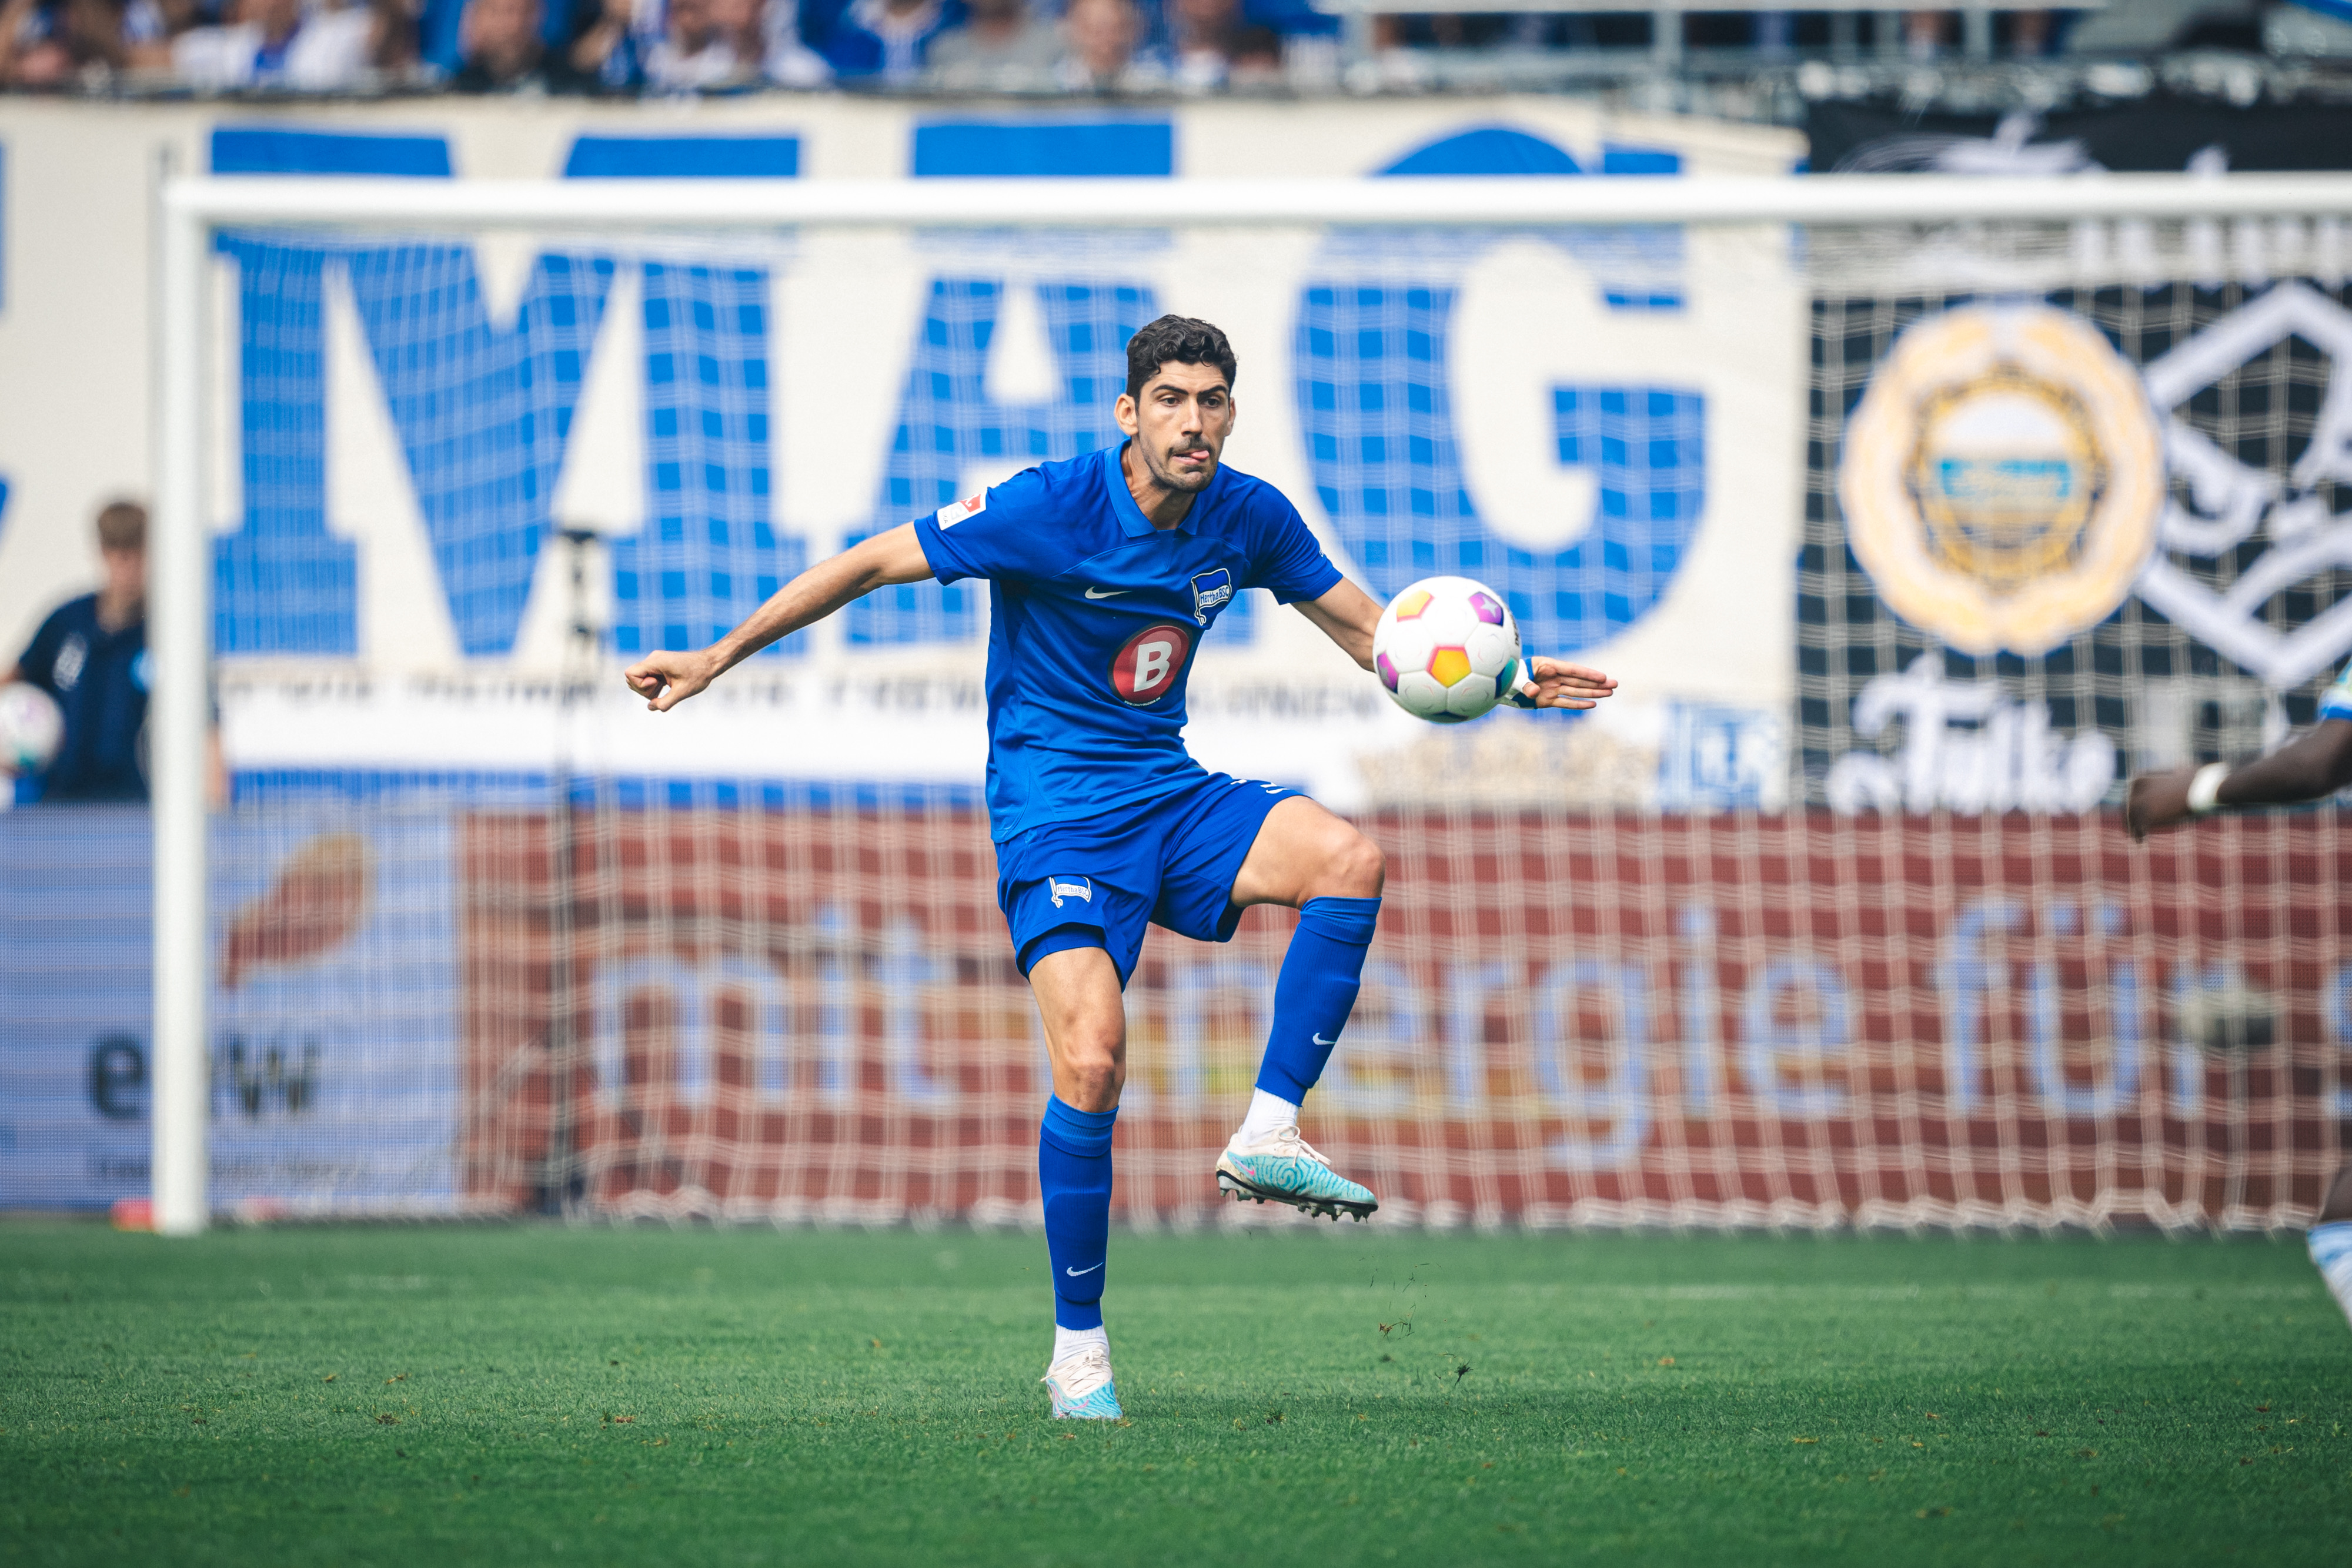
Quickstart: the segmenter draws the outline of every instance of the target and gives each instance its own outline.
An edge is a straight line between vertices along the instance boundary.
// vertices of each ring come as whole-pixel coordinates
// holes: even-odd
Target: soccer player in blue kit
[[[648,654],[625,675],[656,712],[669,709],[758,650],[879,588],[929,579],[990,580],[988,804],[999,862],[999,901],[1045,1024],[1053,1084],[1040,1132],[1039,1175],[1055,1303],[1055,1344],[1045,1377],[1055,1417],[1119,1417],[1102,1314],[1112,1176],[1111,1137],[1125,1071],[1124,992],[1150,923],[1205,941],[1228,941],[1250,904],[1298,909],[1299,921],[1277,977],[1269,1040],[1249,1112],[1214,1167],[1219,1187],[1242,1198],[1361,1218],[1378,1206],[1372,1192],[1338,1174],[1298,1134],[1298,1106],[1321,1072],[1354,1005],[1384,885],[1382,852],[1339,818],[1294,790],[1205,771],[1182,747],[1185,685],[1198,643],[1238,591],[1261,586],[1300,611],[1367,671],[1381,607],[1328,561],[1297,512],[1274,487],[1220,465],[1234,420],[1235,358],[1223,332],[1202,321],[1166,315],[1133,335],[1116,418],[1127,439],[1113,448],[1037,466],[812,567],[710,648]],[[1615,688],[1599,671],[1534,657],[1512,699],[1520,706],[1587,709]]]

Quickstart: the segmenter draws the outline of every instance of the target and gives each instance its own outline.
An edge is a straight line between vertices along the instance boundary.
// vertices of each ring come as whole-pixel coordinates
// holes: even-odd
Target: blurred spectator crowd
[[[0,88],[337,93],[430,89],[515,94],[705,94],[767,88],[873,87],[922,90],[1085,94],[1184,93],[1279,87],[1310,91],[1340,85],[1342,59],[1472,50],[1497,56],[1645,52],[1665,65],[1710,50],[1759,59],[1809,56],[1923,59],[1957,53],[2023,61],[2061,54],[2217,48],[2279,52],[2279,37],[2320,38],[2306,53],[2352,55],[2352,25],[2321,14],[2352,8],[2352,0],[2308,0],[2309,10],[2268,0],[2108,0],[2100,10],[1599,12],[1400,14],[1360,16],[1343,46],[1343,19],[1304,0],[0,0]],[[1413,86],[1410,72],[1372,85]]]
[[[1208,90],[1315,69],[1320,57],[1336,61],[1338,20],[1293,0],[6,0],[0,4],[0,85],[21,89],[68,89],[126,85],[212,92],[340,93],[439,88],[471,94],[683,94],[839,85],[965,91],[1099,93]]]

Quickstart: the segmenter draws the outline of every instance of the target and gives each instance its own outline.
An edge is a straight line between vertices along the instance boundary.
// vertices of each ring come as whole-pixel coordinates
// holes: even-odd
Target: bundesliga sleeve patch
[[[987,504],[987,492],[984,490],[962,500],[951,502],[939,509],[935,516],[936,526],[944,530],[985,510]]]

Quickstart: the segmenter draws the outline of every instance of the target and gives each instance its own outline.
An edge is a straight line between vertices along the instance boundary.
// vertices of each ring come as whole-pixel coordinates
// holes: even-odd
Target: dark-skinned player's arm
[[[626,683],[656,712],[665,712],[709,685],[719,674],[782,637],[825,618],[858,598],[879,588],[929,580],[933,574],[912,523],[892,528],[814,566],[787,583],[732,632],[705,649],[693,652],[661,651],[648,654],[624,672]]]
[[[2215,763],[2134,778],[2127,789],[2124,822],[2136,841],[2153,831],[2233,807],[2292,804],[2321,799],[2352,783],[2352,720],[2330,716],[2275,751],[2242,764]],[[2352,1319],[2352,1164],[2336,1170],[2324,1194],[2306,1242],[2312,1257],[2339,1307]],[[2328,694],[2331,706],[2344,687],[2341,680]]]
[[[1364,670],[1373,670],[1372,642],[1382,608],[1351,580],[1344,579],[1318,599],[1299,601],[1294,606]],[[1548,657],[1529,656],[1525,662],[1525,677],[1510,700],[1518,706],[1589,709],[1615,691],[1617,681],[1598,671]]]
[[[2217,763],[2134,778],[2127,789],[2125,823],[2137,841],[2153,831],[2231,808],[2298,803],[2323,798],[2352,783],[2352,720],[2331,717],[2273,752],[2240,765]],[[2352,1266],[2347,1266],[2347,1228],[2352,1228],[2352,1164],[2336,1170],[2322,1197],[2307,1244],[2328,1288],[2347,1317],[2352,1319]]]
[[[2236,766],[2220,763],[2135,778],[2128,787],[2124,821],[2136,841],[2150,832],[2231,807],[2291,804],[2321,799],[2352,783],[2352,720],[2330,717],[2274,752]]]

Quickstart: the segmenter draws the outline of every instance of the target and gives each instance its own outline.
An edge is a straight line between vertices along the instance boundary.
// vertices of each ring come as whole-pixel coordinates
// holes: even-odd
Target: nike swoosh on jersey
[[[1104,600],[1130,593],[1133,590],[1104,591],[1090,586],[1085,590],[1084,597],[1089,600]]]
[[[1095,1271],[1103,1268],[1104,1264],[1097,1264],[1082,1270],[1066,1267],[1066,1274],[1071,1277],[1078,1277]]]

